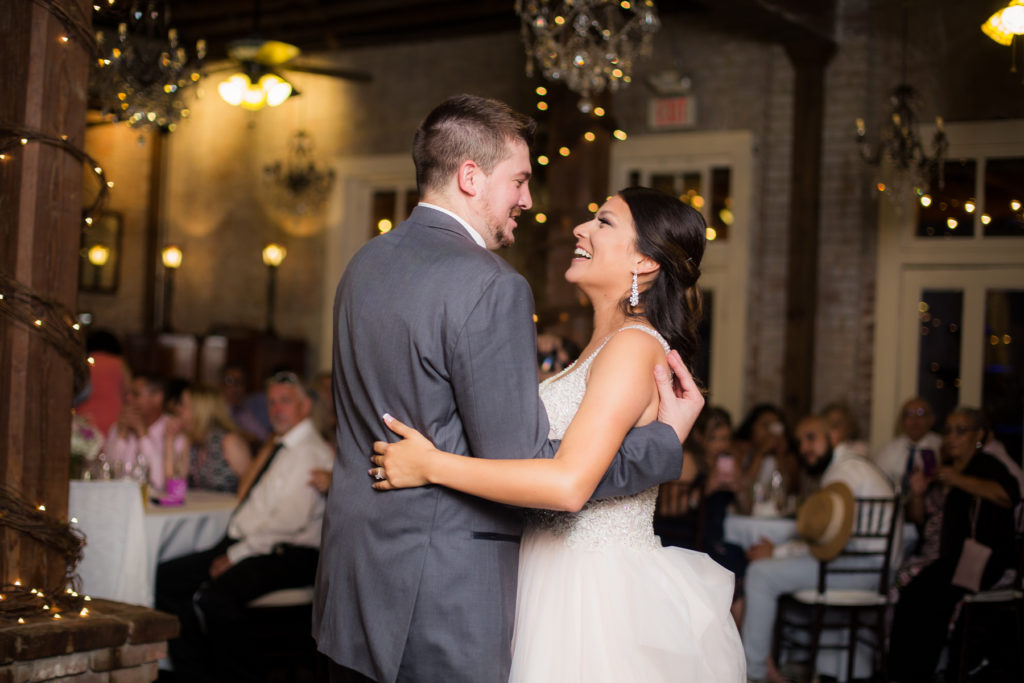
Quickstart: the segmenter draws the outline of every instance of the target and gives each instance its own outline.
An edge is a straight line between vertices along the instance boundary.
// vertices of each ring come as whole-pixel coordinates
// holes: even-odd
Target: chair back
[[[829,561],[819,561],[818,593],[825,593],[830,575],[849,574],[878,574],[878,593],[885,596],[888,590],[895,533],[900,521],[899,495],[891,497],[855,498],[853,529],[849,540],[838,556]]]

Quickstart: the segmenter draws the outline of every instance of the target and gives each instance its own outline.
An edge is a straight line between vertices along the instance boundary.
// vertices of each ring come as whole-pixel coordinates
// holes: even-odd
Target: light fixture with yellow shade
[[[1005,46],[1011,46],[1015,36],[1024,35],[1024,0],[1011,0],[1007,6],[994,13],[981,27],[982,32],[996,42]]]
[[[106,264],[109,259],[110,253],[110,248],[104,245],[96,244],[89,248],[87,253],[87,257],[90,263],[98,268],[102,268]]]
[[[218,85],[218,92],[223,100],[229,104],[253,111],[261,109],[265,106],[275,107],[281,104],[294,94],[298,94],[290,82],[273,72],[260,73],[260,69],[251,75],[243,71],[237,72]]]

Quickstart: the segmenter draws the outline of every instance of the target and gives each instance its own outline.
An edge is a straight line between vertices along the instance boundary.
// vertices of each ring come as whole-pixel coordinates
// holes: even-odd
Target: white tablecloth
[[[210,547],[223,536],[236,502],[234,494],[189,490],[185,506],[169,507],[145,505],[138,484],[127,480],[107,481],[72,481],[69,486],[69,517],[78,519],[77,526],[85,533],[87,542],[82,561],[78,567],[84,594],[134,604],[152,606],[156,567],[160,562]]]
[[[727,514],[724,523],[724,537],[726,541],[737,545],[746,550],[763,538],[768,538],[775,546],[797,537],[795,519],[786,517],[763,517]],[[893,570],[897,567],[901,558],[908,555],[916,545],[918,534],[916,527],[910,523],[904,523],[901,529],[897,529],[895,542],[902,550],[902,555],[894,556]]]

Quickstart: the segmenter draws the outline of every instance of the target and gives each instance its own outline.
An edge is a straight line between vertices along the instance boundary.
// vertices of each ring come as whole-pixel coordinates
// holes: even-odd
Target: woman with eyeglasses
[[[985,418],[978,409],[958,407],[947,418],[943,436],[943,461],[936,471],[934,480],[946,492],[941,511],[941,527],[938,531],[938,555],[902,588],[894,614],[890,651],[890,676],[892,680],[906,682],[931,679],[946,641],[949,623],[957,603],[966,593],[993,587],[1017,562],[1014,510],[1021,501],[1017,479],[1000,461],[982,450],[988,434]],[[916,495],[924,506],[928,483],[917,473],[910,478],[911,490],[908,511],[913,518]],[[957,673],[959,648],[952,647],[948,672]],[[930,540],[926,535],[923,540],[926,545]]]

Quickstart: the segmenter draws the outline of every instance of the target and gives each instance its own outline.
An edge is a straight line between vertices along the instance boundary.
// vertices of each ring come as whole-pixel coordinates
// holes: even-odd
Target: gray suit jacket
[[[536,346],[532,296],[526,281],[498,256],[478,246],[452,217],[421,205],[397,229],[373,239],[354,256],[340,282],[335,303],[334,388],[339,448],[325,516],[314,606],[314,633],[320,649],[337,663],[382,681],[504,683],[508,676],[522,517],[519,510],[435,486],[385,492],[372,490],[367,472],[373,440],[397,440],[380,419],[386,411],[425,433],[441,450],[488,458],[552,457],[558,443],[547,440],[548,420],[537,393]],[[682,451],[671,427],[657,423],[631,433],[596,496],[631,494],[680,475]]]

